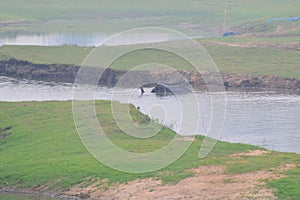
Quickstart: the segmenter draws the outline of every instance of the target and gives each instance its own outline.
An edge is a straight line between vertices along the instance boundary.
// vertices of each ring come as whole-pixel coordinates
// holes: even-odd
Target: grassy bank
[[[268,48],[268,46],[256,47],[241,46],[241,44],[252,42],[262,43],[264,42],[277,46],[284,44],[296,43],[297,38],[278,38],[274,39],[260,38],[256,39],[238,38],[231,38],[227,39],[216,39],[207,43],[207,40],[199,40],[211,56],[217,65],[220,71],[234,73],[243,74],[272,75],[282,77],[289,77],[300,78],[300,70],[299,66],[300,60],[300,51],[296,51],[283,48],[279,49],[273,48]],[[30,46],[2,46],[0,49],[0,59],[13,57],[22,60],[27,60],[34,63],[53,64],[53,63],[62,64],[73,64],[80,65],[93,48],[91,47],[78,47],[68,46],[52,47]],[[162,63],[171,66],[175,69],[184,70],[193,70],[188,63],[174,55],[167,53],[154,50],[140,50],[119,58],[119,59],[109,67],[120,70],[127,70],[138,65],[148,63]],[[124,46],[116,47],[98,47],[103,51],[109,52],[118,49],[127,48]],[[197,55],[187,47],[181,46],[181,49],[195,57]],[[232,42],[238,46],[230,46]]]
[[[56,199],[52,198],[48,198],[41,196],[36,197],[38,196],[23,195],[19,194],[20,195],[10,194],[0,194],[0,199],[9,200],[58,200]]]
[[[288,171],[285,179],[280,179],[274,182],[271,181],[269,187],[277,189],[278,195],[284,198],[297,196],[300,188],[299,172],[300,160],[300,155],[291,153],[268,152],[264,155],[255,157],[243,156],[239,158],[231,156],[232,154],[252,150],[263,149],[255,146],[222,142],[218,142],[213,151],[204,160],[197,157],[203,137],[199,136],[181,158],[169,166],[159,171],[142,174],[134,174],[118,172],[103,165],[92,157],[83,146],[77,134],[72,117],[71,102],[31,102],[9,103],[1,102],[0,127],[13,126],[6,132],[12,135],[0,139],[0,187],[7,186],[43,188],[47,190],[65,190],[83,181],[87,186],[99,180],[106,180],[103,187],[107,187],[116,182],[125,182],[139,178],[151,177],[163,180],[164,183],[175,183],[184,178],[195,175],[187,169],[208,165],[219,165],[226,166],[226,174],[237,174],[277,168],[287,163],[297,164],[297,168],[292,171]],[[174,133],[165,127],[158,135],[148,139],[137,139],[124,134],[115,124],[111,115],[110,102],[106,101],[97,101],[96,105],[97,115],[106,132],[113,142],[124,149],[135,152],[148,152],[162,147],[174,137]],[[133,119],[138,123],[148,123],[148,117],[141,114],[131,105],[130,109]]]

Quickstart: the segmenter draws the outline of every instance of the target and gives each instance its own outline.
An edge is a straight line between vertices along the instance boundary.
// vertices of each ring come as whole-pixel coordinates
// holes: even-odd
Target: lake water
[[[247,93],[231,92],[227,92],[227,103],[226,116],[222,134],[219,139],[226,141],[257,145],[268,149],[286,152],[293,152],[300,153],[300,96],[296,95],[277,94],[270,92],[251,92]],[[150,89],[146,87],[146,93],[141,97],[139,89],[127,89],[99,87],[95,94],[95,98],[101,100],[109,100],[114,99],[126,103],[132,103],[140,108],[142,112],[172,127],[175,131],[179,130],[181,120],[180,107],[177,97],[171,96],[159,97],[150,93]],[[73,85],[20,80],[4,77],[0,77],[0,101],[31,101],[60,100],[64,101],[73,99]],[[192,134],[198,134],[205,135],[210,122],[211,95],[206,92],[198,92],[195,94],[187,94],[180,97],[186,102],[195,97],[199,100],[199,114],[200,127]],[[188,130],[179,133],[182,134],[191,134]],[[127,97],[130,93],[130,98]]]
[[[111,34],[96,33],[92,34],[84,33],[46,33],[28,32],[16,31],[6,32],[0,33],[0,46],[7,45],[26,45],[49,46],[74,45],[81,46],[98,46],[103,45],[110,46],[125,45],[138,44],[159,42],[163,42],[176,40],[181,38],[177,34],[170,32],[147,32],[142,30],[141,32],[137,31],[132,32],[127,34],[126,33],[120,34],[114,39],[107,42],[104,41],[109,38]],[[195,38],[199,38],[201,36],[195,36]]]

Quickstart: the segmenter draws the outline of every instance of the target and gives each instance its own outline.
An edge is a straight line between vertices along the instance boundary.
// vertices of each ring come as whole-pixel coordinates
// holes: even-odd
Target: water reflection
[[[50,46],[72,45],[83,46],[99,46],[104,44],[108,46],[125,45],[137,44],[148,43],[160,42],[171,41],[179,39],[178,36],[170,34],[163,33],[148,33],[141,31],[140,33],[132,34],[128,34],[124,33],[120,35],[115,39],[110,40],[109,43],[105,43],[105,40],[111,36],[110,34],[100,33],[45,33],[31,32],[13,31],[8,32],[4,32],[0,33],[0,46],[5,45],[27,45]],[[197,38],[200,36],[196,36]]]
[[[87,46],[94,46],[101,45],[104,39],[105,39],[109,36],[105,34],[92,34],[58,33],[39,33],[27,32],[11,31],[13,32],[8,32],[0,33],[0,46],[5,45],[27,45],[50,46],[70,45]]]

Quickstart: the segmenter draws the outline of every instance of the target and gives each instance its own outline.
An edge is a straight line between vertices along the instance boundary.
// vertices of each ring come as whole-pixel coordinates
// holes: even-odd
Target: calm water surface
[[[272,93],[249,93],[227,92],[227,105],[226,116],[223,129],[220,139],[224,141],[235,142],[257,145],[273,150],[300,153],[300,96],[296,95],[287,95]],[[115,88],[111,89],[100,86],[95,94],[95,98],[101,100],[109,100],[114,99],[126,103],[132,103],[136,106],[139,106],[142,112],[161,122],[171,126],[177,133],[180,129],[181,118],[180,103],[175,96],[159,97],[150,93],[150,89],[146,89],[146,92],[142,97],[138,89],[125,89]],[[71,100],[73,92],[73,85],[69,84],[61,84],[32,81],[18,80],[5,77],[0,77],[0,101],[30,101],[59,100]],[[189,130],[181,131],[180,134],[197,134],[206,135],[206,131],[209,125],[211,114],[210,110],[211,104],[211,97],[209,93],[203,92],[199,92],[195,94],[199,102],[199,128],[195,131],[191,133]],[[180,97],[186,102],[195,97],[192,93]]]
[[[105,45],[109,46],[124,45],[139,44],[146,43],[163,42],[177,40],[179,36],[175,34],[163,32],[159,33],[154,33],[144,32],[138,33],[138,32],[118,35],[118,37],[110,40],[106,42],[105,40],[109,38],[112,34],[98,33],[91,34],[85,33],[42,33],[30,32],[12,31],[10,32],[6,32],[0,33],[0,46],[5,45],[26,45],[49,46],[74,45],[81,46],[96,46]],[[192,36],[195,38],[199,38],[201,36]]]

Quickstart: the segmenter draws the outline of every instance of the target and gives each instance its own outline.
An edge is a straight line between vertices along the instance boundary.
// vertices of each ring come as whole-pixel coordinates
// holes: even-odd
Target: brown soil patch
[[[179,137],[174,140],[190,141],[196,141],[197,139],[193,137]]]
[[[296,164],[285,164],[285,165],[279,168],[278,170],[279,172],[283,172],[294,169],[297,167]]]
[[[250,48],[262,48],[279,49],[298,50],[300,50],[300,48],[299,41],[290,42],[286,43],[280,43],[264,42],[260,41],[244,42],[230,42],[212,41],[206,41],[201,43],[208,45],[217,45],[231,47]],[[239,36],[242,37],[244,36]]]
[[[296,31],[300,28],[296,26],[295,27],[287,28],[282,26],[278,26],[276,30],[271,36],[279,36],[287,34],[291,32]]]
[[[266,150],[251,150],[253,151],[248,151],[240,153],[238,153],[230,155],[230,157],[241,158],[239,157],[246,156],[261,156],[269,152],[265,151]]]
[[[195,176],[187,178],[174,185],[162,185],[161,180],[148,179],[136,180],[125,183],[113,185],[106,190],[101,187],[95,187],[95,183],[91,186],[84,188],[77,186],[71,189],[67,194],[76,196],[85,195],[89,197],[89,199],[129,199],[133,200],[144,199],[198,199],[215,200],[224,199],[228,200],[245,199],[276,199],[272,192],[272,190],[266,187],[266,180],[282,178],[283,176],[281,172],[297,167],[293,164],[287,164],[273,171],[262,171],[240,174],[225,174],[225,167],[221,166],[204,166],[189,170],[195,172]],[[251,154],[260,154],[263,152],[254,151],[256,152]]]

